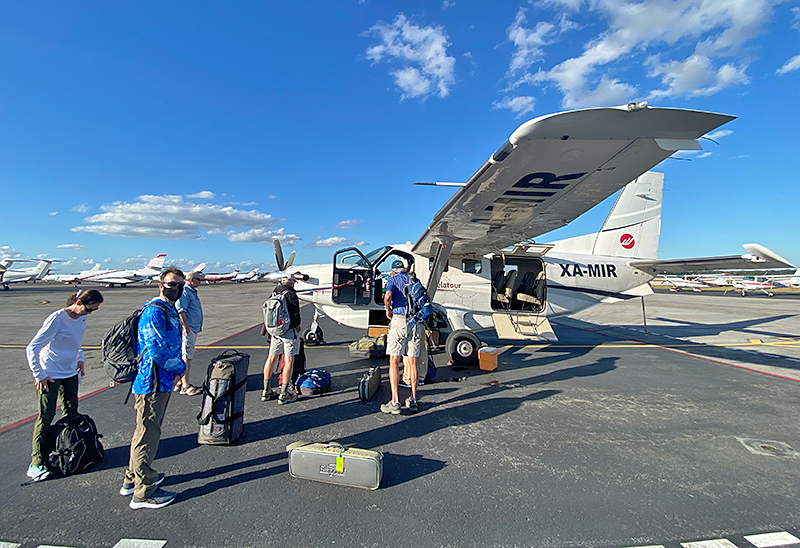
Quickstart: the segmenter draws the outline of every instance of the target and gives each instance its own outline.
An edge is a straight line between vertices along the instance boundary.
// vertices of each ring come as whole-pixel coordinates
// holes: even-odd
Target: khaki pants
[[[140,395],[134,393],[136,417],[136,425],[131,444],[129,465],[125,472],[125,481],[134,483],[134,495],[138,498],[148,498],[158,489],[155,483],[159,474],[151,466],[157,451],[161,435],[161,428],[171,394],[171,392],[156,392],[156,393]]]
[[[78,413],[78,402],[79,374],[74,376],[66,379],[55,379],[52,383],[48,383],[48,391],[40,394],[36,389],[39,414],[34,425],[32,444],[31,465],[44,465],[45,452],[51,443],[51,427],[55,414],[58,399],[60,396],[63,416]]]

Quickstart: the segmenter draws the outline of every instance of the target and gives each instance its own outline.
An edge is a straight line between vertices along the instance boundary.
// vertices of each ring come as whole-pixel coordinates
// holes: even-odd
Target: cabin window
[[[462,259],[462,272],[470,274],[481,274],[481,261],[473,259]]]

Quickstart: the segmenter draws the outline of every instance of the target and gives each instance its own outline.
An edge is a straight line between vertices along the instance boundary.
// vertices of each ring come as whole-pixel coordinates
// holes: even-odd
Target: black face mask
[[[163,294],[165,298],[172,302],[176,302],[181,296],[183,292],[183,286],[177,287],[163,287]]]

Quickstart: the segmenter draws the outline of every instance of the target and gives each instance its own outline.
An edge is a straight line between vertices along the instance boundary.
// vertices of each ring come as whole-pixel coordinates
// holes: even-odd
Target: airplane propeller
[[[292,265],[296,256],[296,252],[294,249],[289,255],[288,260],[284,261],[284,257],[281,244],[278,237],[273,237],[273,241],[278,272],[273,274],[285,274]],[[294,276],[305,281],[309,279],[308,275],[305,275],[299,272],[294,272]],[[272,276],[271,278],[279,279],[281,276]]]

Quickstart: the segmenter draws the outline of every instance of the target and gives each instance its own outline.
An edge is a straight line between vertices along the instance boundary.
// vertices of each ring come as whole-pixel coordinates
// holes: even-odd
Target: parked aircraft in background
[[[216,283],[222,281],[232,281],[239,273],[238,269],[232,272],[228,273],[204,273],[204,277],[203,281],[207,283]]]
[[[159,254],[141,269],[133,270],[122,270],[116,269],[100,270],[98,265],[90,271],[82,272],[79,276],[80,281],[93,282],[105,284],[108,288],[117,285],[125,286],[132,283],[140,282],[149,280],[151,277],[159,275],[165,262],[166,254]]]
[[[338,322],[357,328],[387,324],[383,305],[384,279],[393,260],[399,258],[425,282],[436,312],[435,327],[447,336],[445,348],[454,363],[475,363],[481,342],[474,332],[493,327],[500,338],[555,340],[548,318],[577,311],[599,303],[639,297],[653,292],[647,282],[662,273],[678,274],[696,270],[784,268],[790,264],[762,246],[748,244],[750,255],[669,261],[656,260],[660,227],[663,174],[645,172],[678,150],[701,149],[697,139],[734,118],[730,116],[689,110],[650,108],[641,103],[614,108],[588,109],[544,116],[523,124],[447,202],[417,243],[381,247],[365,255],[354,246],[334,252],[333,263],[296,267],[302,273],[296,287],[301,298],[315,304],[315,322],[302,334],[308,345],[323,340],[317,319],[322,312]],[[546,244],[534,243],[531,239],[563,226],[624,187],[599,233]],[[290,264],[284,265],[278,240],[274,240],[279,269],[287,273]]]
[[[773,282],[778,286],[783,287],[800,287],[800,269],[797,269],[793,275],[789,276],[776,276],[772,278]]]
[[[250,281],[258,277],[258,269],[254,269],[247,273],[240,273],[235,276],[232,281],[239,283]]]
[[[12,264],[21,260],[4,259],[0,265],[0,282],[5,290],[10,290],[9,284],[21,282],[34,282],[45,276],[49,270],[53,261],[41,259],[35,267],[14,269],[10,268]]]
[[[695,276],[673,276],[665,275],[662,279],[663,284],[668,286],[670,291],[675,292],[679,292],[686,289],[696,292],[701,292],[703,288],[707,288],[710,286]]]

